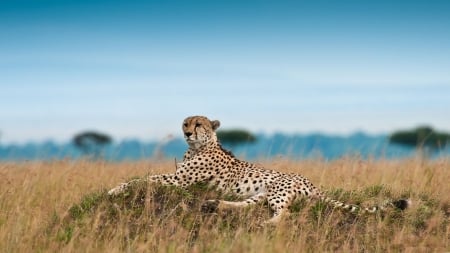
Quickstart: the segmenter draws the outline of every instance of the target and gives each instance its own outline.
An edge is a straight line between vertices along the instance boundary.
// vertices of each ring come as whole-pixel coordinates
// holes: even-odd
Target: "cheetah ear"
[[[214,121],[211,121],[212,128],[214,131],[218,129],[220,125],[220,121],[216,120],[212,120]]]

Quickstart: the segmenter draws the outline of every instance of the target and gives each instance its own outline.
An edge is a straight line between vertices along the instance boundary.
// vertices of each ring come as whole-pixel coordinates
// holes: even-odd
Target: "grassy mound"
[[[208,199],[224,199],[233,200],[232,196],[224,196],[200,184],[192,186],[185,190],[174,187],[154,185],[141,182],[132,185],[127,192],[115,197],[108,196],[105,190],[85,195],[78,204],[74,204],[61,218],[56,214],[47,231],[63,246],[68,244],[83,245],[85,241],[95,242],[99,251],[112,242],[122,250],[160,252],[177,252],[181,250],[199,252],[236,252],[275,252],[280,249],[298,251],[299,244],[307,251],[318,249],[332,251],[346,249],[361,251],[404,250],[409,246],[398,238],[406,234],[411,235],[411,240],[426,233],[449,233],[448,205],[443,205],[424,194],[419,197],[419,206],[405,212],[392,210],[375,215],[357,215],[334,209],[319,201],[310,202],[303,199],[295,202],[291,209],[291,215],[284,218],[279,226],[266,226],[262,223],[271,217],[271,212],[265,203],[242,209],[221,210],[217,212],[205,212],[201,205]],[[345,191],[341,189],[333,189],[327,192],[329,196],[350,203],[367,205],[378,203],[388,198],[410,197],[409,191],[395,197],[384,185],[374,185],[358,191]],[[146,249],[139,249],[144,244]]]

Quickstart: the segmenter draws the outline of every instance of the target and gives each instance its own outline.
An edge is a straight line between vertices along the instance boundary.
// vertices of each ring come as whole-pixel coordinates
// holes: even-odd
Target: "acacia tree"
[[[92,131],[86,131],[75,135],[73,139],[73,143],[76,147],[80,149],[84,155],[91,156],[96,159],[101,157],[102,151],[104,147],[112,142],[112,138],[108,135]]]
[[[220,142],[227,145],[231,146],[235,146],[240,144],[254,142],[256,141],[256,138],[253,134],[246,130],[240,129],[233,129],[231,130],[221,130],[217,131],[217,136]]]
[[[443,148],[450,143],[450,134],[437,132],[429,126],[422,126],[411,130],[407,130],[397,131],[392,134],[389,138],[389,142],[411,147],[416,148],[424,154],[434,152],[441,148]]]

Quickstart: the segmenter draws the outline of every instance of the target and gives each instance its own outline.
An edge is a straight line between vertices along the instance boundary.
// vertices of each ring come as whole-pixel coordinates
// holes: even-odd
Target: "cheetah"
[[[211,205],[216,208],[243,207],[266,200],[274,215],[266,223],[277,223],[296,198],[303,197],[321,200],[335,207],[344,209],[350,212],[367,213],[374,213],[389,207],[394,207],[403,210],[410,204],[409,200],[402,199],[388,202],[383,205],[366,208],[341,202],[328,197],[317,188],[306,178],[297,174],[288,174],[264,168],[258,165],[237,159],[232,153],[222,148],[215,131],[219,128],[220,124],[219,120],[211,120],[203,116],[191,116],[184,120],[182,126],[184,137],[189,147],[185,154],[181,163],[177,163],[175,173],[171,174],[153,175],[141,179],[137,179],[119,185],[108,192],[109,195],[117,195],[126,190],[129,185],[138,180],[143,180],[154,183],[159,183],[165,185],[172,185],[184,188],[195,183],[203,182],[212,187],[224,193],[229,193],[245,198],[241,201],[209,200],[204,205]]]

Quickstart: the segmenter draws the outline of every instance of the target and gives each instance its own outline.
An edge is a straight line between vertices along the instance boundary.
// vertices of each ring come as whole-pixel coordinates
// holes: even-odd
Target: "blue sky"
[[[181,135],[181,123],[185,116],[200,114],[221,120],[223,128],[244,127],[252,131],[270,133],[277,131],[305,133],[320,132],[335,134],[348,134],[354,131],[365,131],[371,133],[388,133],[394,130],[429,124],[440,130],[450,131],[450,1],[362,1],[245,1],[115,1],[70,1],[66,0],[48,1],[0,1],[0,143],[48,140],[67,141],[80,130],[93,129],[110,134],[117,140],[136,137],[146,140],[160,140],[169,135]]]

